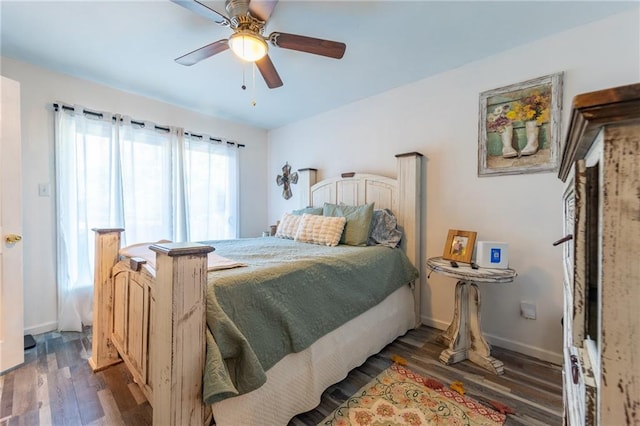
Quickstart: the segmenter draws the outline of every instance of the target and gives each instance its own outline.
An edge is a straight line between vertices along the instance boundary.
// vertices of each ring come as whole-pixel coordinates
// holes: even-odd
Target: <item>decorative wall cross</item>
[[[291,173],[291,167],[287,162],[282,168],[282,175],[277,175],[277,182],[278,186],[283,186],[283,190],[282,194],[283,198],[287,200],[291,198],[292,194],[290,184],[296,184],[298,180],[298,176],[297,172]]]

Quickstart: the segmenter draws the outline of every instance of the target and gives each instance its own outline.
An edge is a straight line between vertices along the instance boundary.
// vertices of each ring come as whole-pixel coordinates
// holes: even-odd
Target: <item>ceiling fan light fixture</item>
[[[250,32],[244,31],[239,31],[229,37],[229,46],[234,53],[241,59],[250,62],[254,62],[262,58],[267,54],[268,48],[266,41],[260,36]]]

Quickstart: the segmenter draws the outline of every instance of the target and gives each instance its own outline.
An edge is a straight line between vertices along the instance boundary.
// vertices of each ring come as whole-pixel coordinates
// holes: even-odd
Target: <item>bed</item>
[[[150,247],[156,257],[122,256],[120,244],[121,229],[97,229],[92,353],[89,363],[95,372],[123,360],[153,407],[154,424],[208,424],[212,416],[217,424],[285,424],[295,415],[315,408],[324,389],[346,377],[347,373],[399,336],[419,324],[420,287],[414,266],[420,265],[421,154],[411,153],[397,156],[397,179],[362,173],[315,182],[314,169],[300,171],[301,206],[321,206],[325,203],[356,205],[375,203],[375,209],[391,209],[403,234],[400,250],[384,247],[320,246],[271,237],[200,243],[157,243]],[[207,261],[214,246],[217,254],[247,266],[208,272]],[[284,267],[285,263],[300,265],[310,279]],[[282,276],[292,279],[297,285],[283,287]],[[274,303],[268,308],[259,305],[262,296]],[[337,305],[333,312],[328,310],[328,305]],[[340,281],[337,289],[328,285]]]

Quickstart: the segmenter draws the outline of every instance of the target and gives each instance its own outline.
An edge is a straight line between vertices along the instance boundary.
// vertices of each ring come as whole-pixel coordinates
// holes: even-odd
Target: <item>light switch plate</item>
[[[48,183],[42,183],[38,184],[38,195],[41,197],[49,197],[50,195],[50,184]]]
[[[536,306],[534,303],[528,302],[521,302],[520,307],[521,316],[527,319],[530,319],[535,320],[536,318]]]

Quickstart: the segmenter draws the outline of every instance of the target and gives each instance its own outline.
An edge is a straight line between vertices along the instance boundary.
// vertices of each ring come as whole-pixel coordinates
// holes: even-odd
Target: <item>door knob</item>
[[[22,240],[22,236],[21,235],[13,234],[7,234],[5,237],[5,242],[8,244],[14,244]]]

